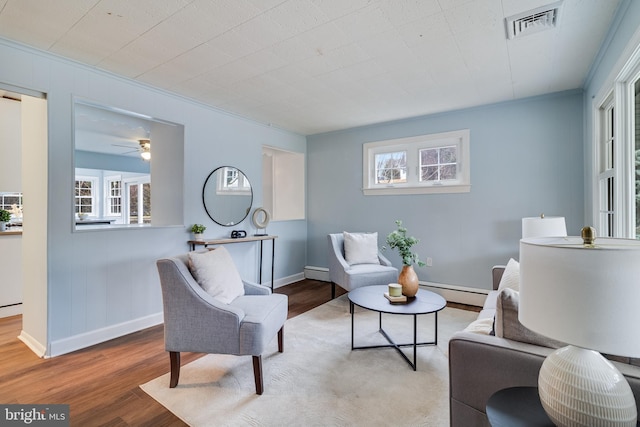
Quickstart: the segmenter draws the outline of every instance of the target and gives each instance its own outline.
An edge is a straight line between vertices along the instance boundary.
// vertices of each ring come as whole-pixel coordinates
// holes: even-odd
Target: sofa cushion
[[[349,265],[362,264],[379,264],[378,251],[378,236],[377,232],[369,233],[351,233],[343,231],[344,241],[345,260]]]
[[[189,268],[197,283],[209,294],[220,301],[227,304],[231,303],[236,298],[244,294],[244,285],[232,259],[225,247],[221,246],[206,252],[189,252]]]
[[[526,343],[552,348],[557,348],[565,346],[566,344],[556,340],[546,337],[531,330],[522,325],[518,319],[519,303],[519,293],[510,288],[504,288],[498,295],[496,304],[495,331],[496,336],[516,341]]]
[[[511,258],[508,263],[505,269],[501,279],[498,287],[498,291],[502,291],[503,289],[508,288],[519,291],[520,276],[519,267],[519,262]]]

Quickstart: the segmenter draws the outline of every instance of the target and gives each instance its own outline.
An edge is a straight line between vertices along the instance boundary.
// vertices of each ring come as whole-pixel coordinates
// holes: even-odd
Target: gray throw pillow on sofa
[[[496,336],[516,341],[552,348],[559,348],[567,345],[559,341],[548,338],[529,329],[520,323],[518,319],[519,301],[519,292],[509,288],[505,288],[499,293],[496,304],[495,333]]]

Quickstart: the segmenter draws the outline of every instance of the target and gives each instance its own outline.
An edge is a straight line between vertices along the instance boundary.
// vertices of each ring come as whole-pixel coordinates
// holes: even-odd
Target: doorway
[[[11,210],[13,234],[0,236],[0,245],[8,246],[10,238],[14,239],[10,249],[10,265],[0,266],[3,270],[3,278],[10,276],[9,280],[2,280],[2,286],[10,287],[9,294],[16,300],[4,307],[0,307],[0,317],[7,315],[22,315],[22,330],[19,338],[37,354],[41,356],[45,354],[45,349],[41,343],[47,343],[47,248],[41,242],[46,241],[47,219],[47,178],[48,142],[47,103],[45,94],[26,89],[0,83],[0,95],[2,99],[11,101],[18,114],[4,129],[12,135],[10,139],[0,138],[3,152],[2,158],[11,162],[10,176],[0,174],[0,191],[18,193],[20,203],[12,203]],[[7,257],[2,256],[0,262],[7,263]],[[4,294],[5,289],[1,289],[0,294]]]

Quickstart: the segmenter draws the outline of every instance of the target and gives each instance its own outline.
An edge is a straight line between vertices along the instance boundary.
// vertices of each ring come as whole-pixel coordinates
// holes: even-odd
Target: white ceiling
[[[75,133],[74,140],[76,149],[86,151],[99,152],[117,155],[124,155],[132,157],[139,157],[141,152],[139,140],[151,138],[152,119],[148,118],[137,117],[126,112],[110,110],[76,102],[74,106],[74,125]]]
[[[306,135],[583,87],[582,86],[620,0],[563,0],[558,28],[510,40],[506,38],[504,18],[554,2],[551,0],[95,0],[0,0],[0,36],[152,85],[239,115]]]

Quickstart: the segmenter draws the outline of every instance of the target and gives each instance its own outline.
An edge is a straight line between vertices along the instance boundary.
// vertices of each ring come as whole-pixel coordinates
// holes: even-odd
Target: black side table
[[[492,395],[487,402],[486,413],[489,421],[492,427],[551,427],[555,426],[546,413],[540,401],[537,387],[513,387],[500,390]],[[640,421],[636,424],[640,427]]]
[[[553,427],[555,426],[546,413],[540,401],[537,387],[513,387],[500,390],[492,395],[487,402],[486,411],[487,416],[492,427]]]

